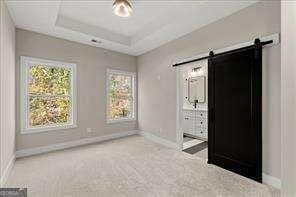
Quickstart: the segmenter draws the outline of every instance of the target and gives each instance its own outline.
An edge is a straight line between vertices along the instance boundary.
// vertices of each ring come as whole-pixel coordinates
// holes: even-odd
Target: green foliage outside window
[[[111,74],[110,76],[109,74],[109,109],[108,107],[109,113],[109,119],[127,118],[131,118],[132,116],[132,78],[131,76],[115,74]]]
[[[60,124],[67,123],[70,118],[70,110],[71,104],[70,100],[71,82],[71,73],[69,69],[59,67],[55,67],[40,65],[31,65],[29,71],[29,85],[28,89],[29,95],[29,122],[30,126],[43,126],[53,124]]]

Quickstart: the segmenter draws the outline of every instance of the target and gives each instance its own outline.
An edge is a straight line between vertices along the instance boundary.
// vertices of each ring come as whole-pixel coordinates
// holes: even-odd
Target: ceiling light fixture
[[[123,17],[129,17],[132,11],[132,9],[131,5],[128,0],[115,0],[113,4],[113,13],[118,16]]]

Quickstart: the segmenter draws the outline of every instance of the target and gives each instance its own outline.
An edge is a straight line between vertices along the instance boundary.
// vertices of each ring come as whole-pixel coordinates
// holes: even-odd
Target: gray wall
[[[202,53],[207,52],[211,49],[218,49],[242,42],[251,40],[257,37],[281,32],[280,19],[280,2],[272,1],[263,1],[255,4],[228,17],[222,19],[171,42],[137,58],[138,72],[138,111],[139,129],[150,132],[156,135],[176,143],[176,78],[176,74],[171,66],[175,60],[190,57]],[[281,156],[280,113],[280,45],[264,49],[263,60],[263,171],[268,174],[280,178],[280,160]]]
[[[281,59],[281,63],[282,79],[281,77],[282,97],[282,146],[282,197],[289,197],[296,196],[296,156],[295,152],[296,148],[296,122],[295,120],[296,114],[296,58],[295,54],[296,48],[296,41],[295,37],[296,33],[296,1],[282,1],[281,3],[282,39],[282,43],[281,48],[282,54]]]
[[[14,157],[15,143],[15,29],[14,24],[6,6],[4,2],[0,0],[0,8],[1,12],[0,16],[1,24],[0,39],[1,37],[0,49],[1,53],[0,72],[0,117],[1,147],[0,151],[1,159],[1,178],[4,172],[7,168],[9,163]]]
[[[136,72],[136,61],[135,57],[94,47],[82,44],[72,42],[44,35],[23,30],[17,29],[16,34],[16,63],[17,67],[16,72],[17,78],[17,119],[16,148],[17,150],[71,141],[97,136],[102,136],[115,133],[133,130],[137,129],[137,121],[113,124],[106,124],[106,92],[105,88],[106,72],[106,68],[118,69],[128,71]],[[52,131],[30,134],[20,134],[20,105],[19,107],[20,99],[20,56],[27,56],[74,63],[77,64],[77,116],[77,122],[78,128],[63,130]],[[85,129],[90,128],[94,131],[89,134]]]

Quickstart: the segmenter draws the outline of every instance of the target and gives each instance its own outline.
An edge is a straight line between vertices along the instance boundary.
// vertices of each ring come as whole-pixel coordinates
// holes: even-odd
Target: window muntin
[[[74,79],[76,65],[72,64],[26,57],[21,57],[22,75],[22,86],[23,84],[22,92],[23,96],[22,105],[23,114],[22,121],[22,132],[36,132],[75,126],[76,120],[76,109],[74,93],[75,83]]]
[[[135,73],[126,72],[122,71],[114,70],[108,70],[107,83],[107,122],[112,122],[123,121],[134,120],[135,118]]]

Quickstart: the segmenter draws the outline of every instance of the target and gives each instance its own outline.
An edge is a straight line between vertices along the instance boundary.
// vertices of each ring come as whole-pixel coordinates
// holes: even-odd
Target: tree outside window
[[[74,64],[53,61],[35,58],[25,57],[21,57],[21,66],[22,70],[21,77],[21,82],[22,96],[21,103],[22,119],[22,133],[31,132],[36,132],[68,127],[75,126],[76,122],[76,94],[74,94],[75,90],[76,65]]]
[[[133,73],[125,73],[121,71],[119,71],[109,70],[108,75],[108,109],[108,120],[126,120],[133,119],[134,117],[134,88],[135,74]]]

